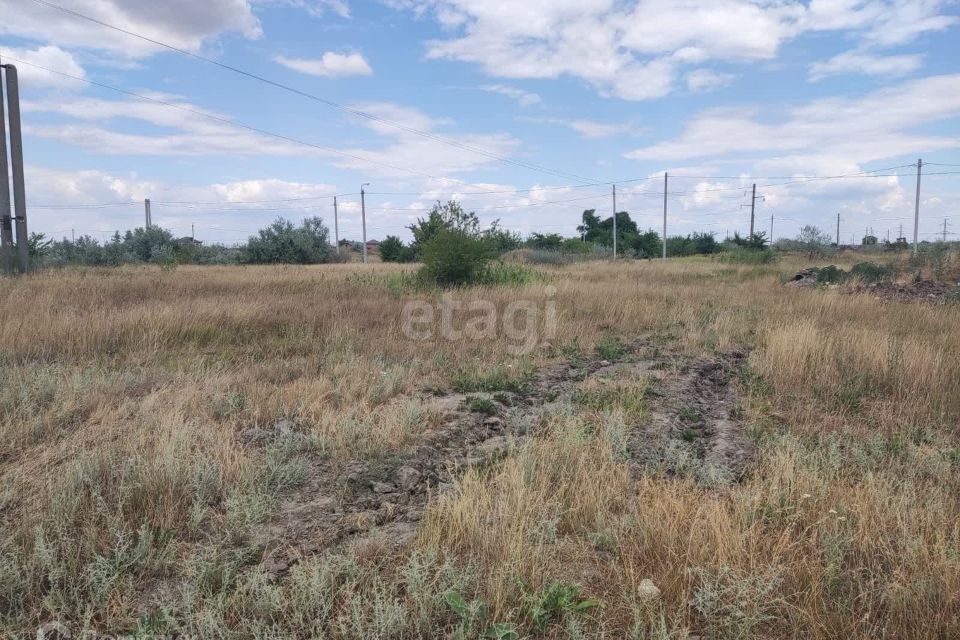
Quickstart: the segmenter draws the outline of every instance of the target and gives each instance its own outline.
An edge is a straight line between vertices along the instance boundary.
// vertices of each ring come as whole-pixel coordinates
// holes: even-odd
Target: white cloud
[[[852,74],[861,74],[873,76],[901,76],[909,74],[918,69],[922,66],[924,57],[920,55],[899,55],[883,56],[854,50],[839,54],[828,60],[815,63],[811,65],[808,76],[811,82],[816,82],[833,75]]]
[[[0,51],[0,58],[4,58],[17,67],[22,93],[28,92],[34,87],[72,88],[83,84],[79,81],[52,72],[57,72],[78,78],[86,78],[86,73],[82,66],[78,63],[72,54],[56,46],[43,46],[36,49],[24,49],[5,47]],[[37,67],[42,67],[53,71],[47,71]],[[23,65],[20,61],[28,63]]]
[[[198,51],[206,40],[224,32],[237,32],[248,38],[260,38],[262,29],[247,0],[166,0],[162,2],[110,0],[76,0],[68,4],[71,10],[136,33],[192,51]],[[121,58],[140,58],[165,50],[157,46],[58,10],[25,0],[0,0],[0,33],[65,46],[75,46],[106,52]]]
[[[608,123],[579,118],[537,117],[527,117],[521,119],[530,122],[557,125],[567,127],[587,139],[600,139],[620,135],[636,135],[642,130],[629,123]]]
[[[831,0],[759,2],[748,0],[599,0],[587,3],[577,0],[533,0],[512,3],[495,0],[395,0],[389,4],[422,14],[431,13],[450,36],[427,42],[427,57],[435,59],[450,59],[479,64],[489,76],[504,78],[554,78],[566,76],[582,79],[604,94],[634,101],[661,97],[673,91],[684,66],[716,60],[745,63],[775,59],[782,45],[805,33],[831,30],[846,32],[870,46],[889,46],[910,41],[923,33],[946,29],[956,24],[958,18],[944,13],[948,0]],[[701,70],[692,72],[686,81],[690,90],[703,90],[726,80],[721,74]]]
[[[708,69],[696,69],[686,74],[687,89],[693,92],[708,91],[716,89],[726,85],[733,81],[734,77],[732,74],[723,73]]]
[[[453,122],[446,119],[436,119],[414,108],[392,103],[363,103],[350,106],[374,118],[355,117],[354,122],[387,138],[389,142],[385,148],[350,147],[342,151],[382,163],[400,167],[410,167],[420,174],[443,175],[477,170],[499,162],[494,156],[509,156],[519,148],[520,141],[506,133],[484,134],[457,133],[453,135],[445,135],[439,131],[442,127],[453,126]],[[408,175],[408,173],[360,160],[338,161],[339,166],[360,169],[380,175]],[[458,146],[451,145],[438,138],[455,138]],[[478,148],[484,153],[476,153]]]
[[[526,91],[521,89],[500,84],[493,84],[479,87],[484,91],[495,93],[506,96],[516,101],[521,107],[528,107],[541,103],[541,97],[535,93]]]
[[[328,13],[332,13],[344,19],[350,18],[350,13],[349,4],[344,0],[252,0],[252,4],[266,6],[282,6],[305,10],[309,14],[314,17],[323,17]]]
[[[373,74],[373,70],[362,54],[354,52],[342,54],[334,52],[325,52],[320,59],[289,58],[284,56],[275,56],[274,61],[288,68],[307,74],[317,76],[330,77],[368,76]]]
[[[729,109],[709,110],[693,118],[677,138],[633,151],[624,156],[631,159],[668,161],[719,156],[727,154],[774,153],[831,156],[849,161],[862,162],[928,151],[960,147],[960,138],[941,135],[922,135],[909,132],[920,123],[929,123],[960,117],[960,92],[955,91],[960,81],[960,75],[942,75],[916,80],[891,88],[876,91],[857,98],[838,97],[820,99],[788,110],[786,119],[776,125],[760,119],[757,114]]]
[[[227,116],[194,105],[178,97],[155,93],[147,95],[181,107],[177,109],[160,104],[138,100],[108,100],[78,97],[25,101],[22,106],[24,112],[62,114],[78,120],[83,124],[32,124],[25,127],[26,134],[77,146],[98,154],[149,155],[208,155],[231,154],[258,155],[296,155],[323,154],[307,147],[250,131],[246,131],[212,119],[202,114],[223,118]],[[135,120],[169,130],[159,135],[133,134],[90,124],[97,121],[103,125],[122,120]]]

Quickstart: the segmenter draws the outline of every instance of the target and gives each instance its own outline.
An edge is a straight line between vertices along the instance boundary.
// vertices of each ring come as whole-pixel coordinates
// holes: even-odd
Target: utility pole
[[[774,216],[775,215],[771,214],[770,221],[770,234],[769,238],[771,245],[773,241],[774,217]]]
[[[149,198],[144,199],[145,215],[145,228],[150,229],[152,225],[151,212],[151,202]]]
[[[839,249],[840,245],[840,214],[838,211],[837,216],[837,227],[836,238],[837,246]]]
[[[371,183],[365,183],[361,185],[361,197],[362,219],[362,242],[363,240],[362,259],[363,263],[367,264],[367,242],[366,229],[365,206],[365,187]]]
[[[920,193],[922,166],[922,159],[918,159],[917,168],[916,198],[915,201],[915,221],[913,249],[915,255],[918,251],[918,235],[919,215]]]
[[[751,208],[750,231],[750,238],[754,235],[755,206],[756,198],[756,185],[754,182],[752,189]]]
[[[665,261],[667,257],[667,213],[668,191],[668,173],[665,171],[664,178],[664,199],[663,222],[663,234],[662,255],[662,259]]]
[[[191,225],[191,241],[194,242],[195,242],[195,228],[193,222]]]
[[[13,234],[11,214],[11,198],[9,182],[9,173],[6,143],[6,122],[5,117],[3,73],[0,71],[0,269],[7,273],[12,273],[14,268],[13,261]],[[4,66],[0,64],[0,69]]]
[[[337,256],[340,256],[339,234],[338,229],[338,209],[337,196],[335,195],[333,200],[335,223],[335,238],[336,252]]]
[[[6,71],[6,81],[10,147],[10,162],[12,170],[17,258],[19,273],[27,273],[29,266],[29,254],[23,156],[22,135],[19,91],[17,70],[15,66],[7,64],[2,66]]]
[[[74,245],[76,241],[75,238],[75,231],[72,227],[71,232],[71,241]]]
[[[612,196],[613,218],[613,258],[616,259],[617,255],[617,222],[616,199],[616,187],[615,183],[612,187]]]
[[[948,233],[947,231],[948,219],[944,217],[943,230],[943,242],[946,242]]]

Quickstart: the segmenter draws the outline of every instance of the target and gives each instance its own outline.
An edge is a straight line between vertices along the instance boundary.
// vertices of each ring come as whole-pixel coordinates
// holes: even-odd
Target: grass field
[[[279,638],[589,637],[626,638],[960,638],[960,306],[888,302],[835,289],[784,287],[783,279],[811,262],[791,257],[776,264],[747,266],[702,259],[543,267],[525,284],[454,290],[456,301],[490,301],[500,312],[515,300],[556,310],[556,327],[539,326],[534,350],[517,354],[518,337],[499,324],[492,337],[414,340],[402,331],[403,306],[413,299],[437,303],[442,292],[415,290],[396,266],[130,268],[49,272],[1,283],[0,316],[0,628],[10,636],[34,637],[44,622],[114,634]]]

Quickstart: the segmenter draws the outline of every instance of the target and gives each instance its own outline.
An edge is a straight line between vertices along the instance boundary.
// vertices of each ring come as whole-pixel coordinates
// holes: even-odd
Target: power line
[[[575,174],[559,171],[539,165],[509,158],[459,141],[395,122],[331,100],[266,77],[160,41],[106,22],[71,9],[43,0],[33,0],[38,4],[48,7],[167,49],[289,92],[361,118],[382,124],[422,137],[519,167],[589,183],[591,180]]]

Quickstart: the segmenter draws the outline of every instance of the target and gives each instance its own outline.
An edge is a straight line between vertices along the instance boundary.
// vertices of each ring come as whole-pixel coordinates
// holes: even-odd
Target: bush
[[[421,248],[421,259],[424,264],[423,271],[431,281],[441,285],[460,285],[477,283],[483,279],[488,269],[489,264],[495,253],[489,242],[479,234],[465,230],[446,228],[435,233]]]
[[[415,252],[413,248],[404,244],[398,237],[389,234],[380,245],[380,257],[385,262],[394,262],[403,263],[415,261]]]
[[[890,279],[894,275],[895,271],[892,265],[883,265],[870,262],[861,262],[854,265],[850,270],[849,275],[858,278],[867,283],[872,283]]]
[[[771,248],[757,249],[752,249],[740,247],[732,250],[726,251],[718,257],[722,262],[745,264],[769,264],[775,262],[778,257],[775,251]]]
[[[260,230],[259,235],[249,239],[245,251],[245,261],[254,264],[284,263],[289,264],[313,264],[327,262],[329,258],[329,232],[319,217],[305,218],[300,227],[296,227],[289,221],[279,218],[268,227]]]

